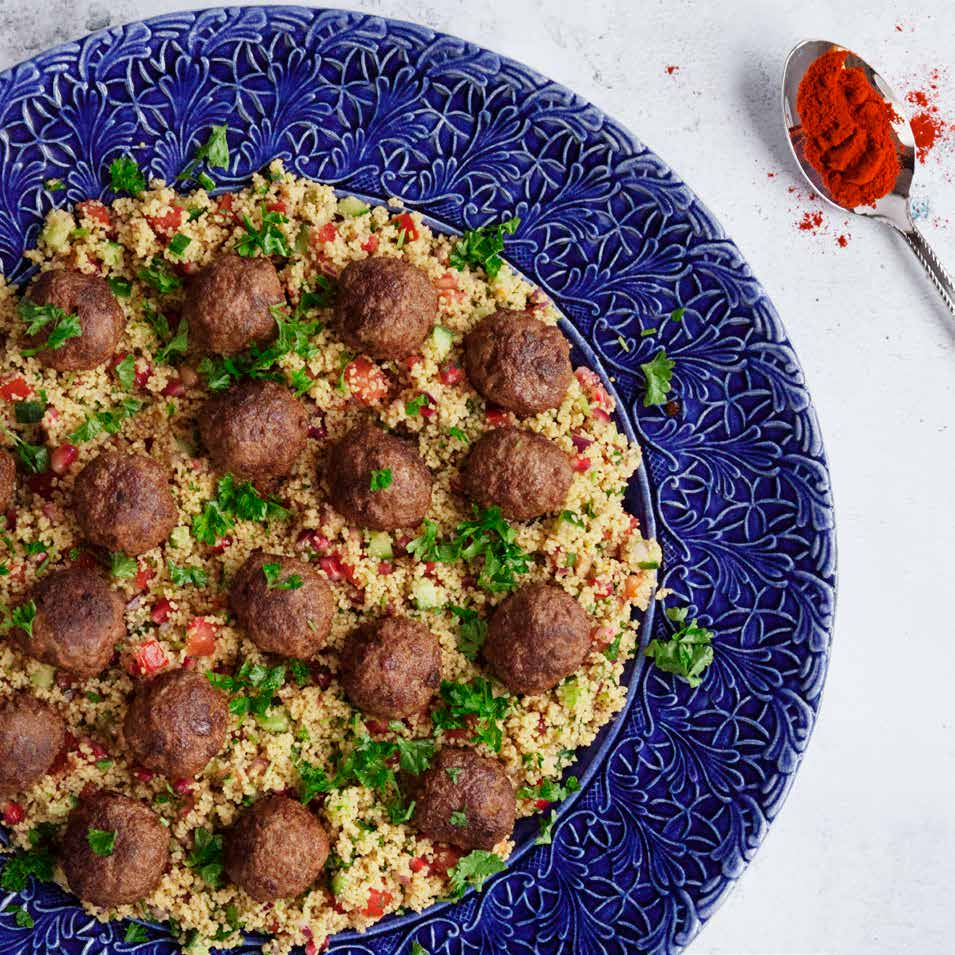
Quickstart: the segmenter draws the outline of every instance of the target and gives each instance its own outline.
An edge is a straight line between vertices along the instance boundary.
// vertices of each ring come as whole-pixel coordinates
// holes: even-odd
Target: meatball
[[[288,657],[312,659],[322,647],[328,635],[335,610],[335,598],[327,581],[307,562],[293,558],[256,551],[242,565],[233,579],[230,591],[230,607],[240,626],[262,651]],[[299,586],[288,586],[298,578]]]
[[[515,820],[516,806],[514,787],[499,760],[483,756],[473,750],[455,747],[445,747],[438,753],[429,769],[415,784],[415,808],[411,821],[421,834],[435,841],[449,843],[467,851],[476,849],[489,850],[512,833]]]
[[[490,621],[483,649],[484,658],[498,679],[513,693],[540,693],[553,687],[580,667],[590,650],[590,628],[587,616],[578,602],[561,588],[547,584],[528,584],[508,597],[495,611]]]
[[[146,455],[106,449],[87,464],[76,478],[73,493],[73,506],[76,519],[83,534],[92,543],[133,557],[141,554],[164,542],[178,521],[178,510],[170,489],[170,478],[162,466]]]
[[[498,506],[505,517],[516,520],[529,520],[559,509],[563,505],[573,479],[573,470],[568,457],[556,444],[540,434],[512,427],[503,427],[486,432],[474,446],[467,460],[463,474],[463,489],[471,499],[484,506]]]
[[[109,665],[117,643],[126,637],[122,600],[94,570],[76,565],[48,573],[34,584],[29,596],[37,609],[29,632],[20,628],[15,631],[16,638],[26,654],[81,678],[94,677]]]
[[[367,622],[348,635],[340,654],[339,678],[350,702],[365,713],[384,719],[400,719],[426,710],[441,680],[441,657],[438,639],[423,623],[406,618],[395,617]]]
[[[523,313],[501,309],[486,317],[464,339],[464,364],[471,385],[487,400],[513,412],[522,417],[536,414],[561,404],[573,375],[569,357],[570,344],[558,328],[544,323]]]
[[[93,369],[102,364],[112,356],[124,330],[126,321],[123,311],[106,281],[99,276],[87,274],[71,269],[55,269],[42,273],[26,294],[26,299],[40,306],[52,305],[69,315],[77,315],[82,333],[66,340],[60,347],[51,349],[44,347],[54,326],[52,322],[27,340],[31,346],[38,349],[37,357],[42,364],[59,371],[80,371]]]
[[[5,512],[13,505],[16,487],[16,466],[14,458],[8,451],[0,449],[0,511]]]
[[[310,811],[296,800],[280,795],[271,795],[261,799],[245,812],[225,834],[223,859],[225,871],[230,879],[256,901],[264,902],[301,895],[315,881],[321,872],[329,852],[329,841],[323,826]]]
[[[401,359],[418,351],[437,320],[438,295],[429,278],[422,270],[399,259],[382,257],[374,257],[350,263],[340,274],[335,309],[335,320],[340,335],[344,342],[358,351],[378,359]]]
[[[307,435],[307,415],[302,403],[285,387],[270,380],[248,380],[233,387],[223,394],[209,398],[199,412],[200,435],[214,465],[217,469],[261,486],[266,486],[289,473],[305,446]]]
[[[22,693],[0,704],[0,798],[7,798],[28,789],[48,772],[66,744],[66,726],[63,720],[51,707],[28,694]]]
[[[418,453],[410,444],[385,432],[368,421],[352,429],[330,450],[327,465],[329,484],[329,498],[334,508],[350,523],[376,530],[388,530],[416,526],[421,523],[431,503],[432,481],[431,474]]]
[[[218,258],[195,275],[187,286],[181,316],[187,321],[192,343],[202,351],[225,355],[235,354],[252,345],[271,341],[277,335],[277,325],[269,308],[285,303],[284,291],[274,265],[268,258],[246,258],[231,253]]]
[[[124,725],[125,740],[134,761],[145,768],[162,774],[171,779],[192,777],[201,772],[211,758],[220,752],[225,743],[228,721],[228,704],[224,695],[212,687],[205,675],[193,671],[177,669],[161,673],[138,688],[127,710]]]
[[[141,802],[120,794],[105,791],[96,793],[82,800],[69,816],[62,843],[61,863],[70,889],[83,900],[102,907],[109,907],[137,902],[152,893],[158,886],[169,860],[169,833],[156,813]]]

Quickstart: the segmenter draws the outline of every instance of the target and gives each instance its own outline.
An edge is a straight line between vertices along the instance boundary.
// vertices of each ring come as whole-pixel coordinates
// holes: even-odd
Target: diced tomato
[[[456,865],[460,860],[461,856],[461,852],[452,846],[446,845],[434,846],[432,859],[428,864],[428,874],[434,876],[446,876],[449,869]]]
[[[32,389],[23,377],[18,377],[8,381],[0,387],[0,399],[7,401],[14,401],[26,399],[32,394]]]
[[[344,567],[341,560],[338,556],[328,556],[319,558],[319,565],[326,574],[330,581],[334,582],[338,582],[345,579]]]
[[[177,796],[182,796],[187,795],[192,791],[193,785],[193,781],[186,778],[179,778],[173,782],[172,787]]]
[[[136,768],[132,770],[132,774],[139,782],[146,783],[150,782],[153,779],[155,774],[149,770]]]
[[[415,873],[422,871],[425,867],[427,863],[425,861],[422,857],[414,857],[409,863],[409,867],[412,872]]]
[[[134,375],[134,383],[137,388],[141,389],[145,389],[148,382],[152,374],[152,367],[147,365],[143,368],[136,368]]]
[[[330,546],[330,541],[323,535],[315,529],[304,529],[298,533],[296,541],[296,548],[302,550],[312,550],[321,553],[325,552]]]
[[[85,741],[90,751],[93,758],[97,760],[106,758],[108,754],[105,748],[94,740],[89,739]]]
[[[77,213],[99,222],[107,227],[111,226],[111,219],[109,211],[103,204],[95,200],[88,200],[77,203],[76,208]]]
[[[227,192],[218,196],[216,202],[219,210],[228,211],[232,210],[235,197],[234,193]]]
[[[615,631],[613,627],[607,626],[601,626],[591,629],[590,638],[593,648],[601,651],[609,647],[613,640]]]
[[[581,473],[585,472],[590,469],[591,463],[590,458],[583,456],[577,456],[574,460],[572,465],[574,470]]]
[[[145,591],[148,587],[149,582],[155,575],[155,571],[152,566],[147,563],[138,564],[137,572],[134,579],[134,585],[137,591]]]
[[[402,359],[407,368],[412,369],[423,360],[421,355],[414,354]]]
[[[167,233],[173,233],[181,226],[183,215],[183,208],[174,204],[167,212],[159,216],[146,216],[147,221],[154,232]]]
[[[536,809],[541,810],[547,809],[551,803],[549,801],[542,799],[537,799],[534,804]]]
[[[499,427],[505,425],[509,420],[509,413],[503,409],[491,407],[487,407],[485,414],[486,422],[493,427]]]
[[[233,542],[233,538],[228,535],[221,537],[210,549],[213,553],[222,554]]]
[[[419,232],[415,222],[410,213],[403,213],[395,219],[399,229],[405,233],[406,241],[415,241],[419,236]]]
[[[442,384],[450,386],[458,384],[464,380],[464,370],[452,362],[441,368],[438,377]]]
[[[388,394],[389,384],[387,376],[375,363],[365,356],[359,356],[348,364],[344,370],[344,382],[350,394],[359,402],[366,405],[374,404],[380,401]]]
[[[10,801],[3,809],[3,821],[5,825],[12,826],[21,823],[25,817],[25,811],[22,805],[14,801]]]
[[[373,889],[369,889],[368,903],[362,914],[368,917],[379,918],[384,915],[385,907],[393,901],[393,896],[386,891]]]
[[[611,581],[604,579],[595,579],[591,582],[594,588],[594,593],[596,598],[604,598],[610,596],[613,592],[613,585]]]
[[[377,249],[379,240],[377,235],[371,234],[361,246],[362,250],[372,255]]]
[[[334,241],[339,235],[338,231],[334,223],[329,222],[320,227],[315,234],[316,240],[322,243],[326,243]]]
[[[461,301],[465,298],[466,293],[459,288],[457,276],[451,273],[447,272],[433,283],[438,292],[440,298],[448,300]]]
[[[174,377],[169,380],[162,390],[162,395],[168,397],[182,397],[186,392],[186,387],[180,377]]]
[[[577,368],[574,373],[580,385],[591,405],[591,411],[600,410],[605,413],[612,410],[613,404],[598,375],[589,368]]]
[[[164,668],[169,662],[161,645],[156,640],[148,640],[137,649],[130,666],[134,675],[150,676]]]
[[[388,576],[394,572],[394,566],[391,562],[383,561],[378,564],[378,574],[381,576]]]
[[[187,626],[187,633],[186,652],[188,656],[193,657],[210,656],[214,654],[216,645],[216,629],[214,624],[201,617],[192,617]]]
[[[602,421],[610,421],[611,417],[609,413],[600,407],[595,407],[591,406],[591,415],[595,418]]]
[[[271,212],[276,212],[284,215],[287,211],[287,207],[284,201],[277,200],[267,204],[267,210]]]
[[[169,600],[165,598],[160,598],[154,605],[150,614],[152,621],[158,625],[165,623],[171,614],[172,608]]]
[[[50,458],[50,466],[53,472],[60,476],[66,473],[77,459],[78,453],[78,449],[75,445],[68,443],[64,443],[52,451]]]

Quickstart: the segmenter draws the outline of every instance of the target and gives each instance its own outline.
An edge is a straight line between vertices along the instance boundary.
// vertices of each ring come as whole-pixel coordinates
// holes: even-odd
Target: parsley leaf
[[[208,580],[206,571],[198,566],[180,566],[169,560],[167,566],[171,581],[177,586],[182,586],[193,585],[199,587],[206,587]]]
[[[128,280],[116,277],[107,277],[106,281],[114,295],[118,297],[127,298],[131,297],[132,292],[132,288],[131,284]]]
[[[458,810],[450,813],[449,821],[452,826],[460,828],[466,827],[468,824],[467,816],[465,812]]]
[[[552,843],[552,829],[556,819],[556,811],[552,810],[548,816],[541,816],[539,820],[539,834],[535,841],[535,845],[548,845]]]
[[[389,467],[383,469],[373,469],[371,473],[370,486],[370,491],[375,492],[386,489],[392,485],[392,471]]]
[[[301,576],[297,574],[290,574],[284,580],[280,580],[281,572],[281,564],[277,563],[266,563],[262,565],[262,571],[267,583],[267,589],[288,590],[295,590],[303,587],[303,580]]]
[[[185,354],[188,349],[188,336],[189,330],[188,323],[185,319],[181,319],[177,327],[175,335],[156,351],[154,358],[157,363],[165,363],[170,361],[171,356],[179,354]]]
[[[432,720],[436,729],[455,729],[464,727],[467,717],[476,717],[475,734],[471,741],[483,743],[496,752],[500,751],[502,740],[502,731],[498,721],[503,719],[509,709],[510,701],[506,695],[495,696],[490,682],[482,677],[476,677],[468,683],[456,683],[445,680],[441,683],[440,694],[446,705],[432,711]]]
[[[429,397],[425,394],[421,394],[409,400],[405,404],[405,412],[408,417],[416,417],[424,407],[428,406],[429,402]]]
[[[410,950],[409,955],[429,955],[428,951],[417,941],[413,941]]]
[[[116,434],[121,428],[124,422],[141,410],[144,404],[142,400],[128,397],[122,399],[120,403],[112,409],[103,410],[86,416],[83,424],[73,431],[69,436],[70,441],[74,443],[81,443],[90,441],[102,432],[109,434]]]
[[[671,386],[672,372],[675,366],[675,362],[667,357],[665,349],[661,348],[651,362],[640,365],[646,380],[646,390],[643,401],[644,407],[658,406],[666,403]]]
[[[146,181],[144,176],[135,160],[128,156],[124,155],[112,161],[109,167],[109,172],[111,183],[111,188],[116,192],[125,191],[136,197],[146,188]]]
[[[25,325],[25,331],[28,336],[35,336],[46,329],[46,340],[42,345],[22,350],[23,355],[29,357],[35,355],[44,349],[57,350],[69,340],[82,335],[82,328],[77,314],[69,314],[54,304],[39,305],[27,298],[22,298],[18,304],[17,309],[18,315]]]
[[[475,661],[487,635],[487,622],[481,618],[476,610],[448,604],[447,609],[458,619],[459,625],[457,644],[459,650],[468,660]]]
[[[117,832],[110,830],[102,830],[94,828],[90,828],[87,832],[87,841],[90,848],[96,856],[106,857],[112,855],[114,850]]]
[[[215,499],[206,503],[202,511],[192,519],[192,535],[201,542],[211,545],[235,526],[235,520],[246,520],[267,523],[272,519],[286,519],[290,513],[274,497],[262,498],[252,483],[247,481],[237,485],[232,475],[226,475],[219,480]]]
[[[553,780],[544,780],[536,787],[522,787],[517,790],[517,798],[524,799],[543,800],[549,802],[559,802],[565,800],[569,794],[580,790],[580,785],[576,776],[570,775],[564,783]]]
[[[498,856],[493,853],[482,850],[475,850],[461,858],[459,862],[448,871],[451,882],[453,896],[458,897],[464,894],[468,887],[481,888],[486,880],[491,876],[506,869],[506,865]]]
[[[300,687],[308,685],[311,681],[311,670],[308,664],[304,661],[299,659],[291,658],[287,664],[289,673],[296,685]]]
[[[317,796],[332,791],[333,784],[324,769],[304,761],[296,762],[296,768],[299,774],[299,799],[302,804],[306,805]]]
[[[31,473],[42,473],[48,471],[50,458],[49,449],[42,445],[31,445],[18,435],[7,428],[3,428],[4,433],[14,442],[17,455],[25,470]]]
[[[130,922],[126,928],[124,939],[125,943],[135,944],[144,943],[149,941],[149,935],[146,929],[141,923]]]
[[[18,927],[23,928],[32,929],[35,924],[34,920],[26,908],[19,905],[15,905],[9,907],[6,911],[14,914],[14,922]]]
[[[198,827],[195,832],[193,850],[186,861],[189,867],[195,869],[208,884],[214,888],[219,886],[224,866],[222,861],[223,843],[223,835],[213,833],[203,827]]]
[[[36,604],[32,599],[13,609],[4,625],[5,628],[14,628],[23,630],[32,637],[32,629],[37,611]]]
[[[284,683],[286,669],[284,665],[270,667],[247,660],[234,675],[222,674],[211,671],[207,672],[206,677],[212,685],[233,695],[229,705],[230,712],[237,716],[253,715],[259,717],[265,716],[273,703],[275,693]]]
[[[115,372],[118,380],[125,391],[131,391],[135,382],[135,357],[131,354],[127,354],[115,367]]]
[[[141,268],[137,273],[140,280],[144,282],[161,294],[169,294],[178,290],[182,287],[182,280],[171,271],[167,263],[160,257],[154,255],[149,266]]]
[[[53,879],[54,856],[47,847],[34,843],[34,848],[8,858],[0,875],[0,887],[7,891],[19,892],[25,889],[31,876],[42,882],[47,882]],[[34,842],[32,831],[30,842]]]
[[[61,179],[55,178],[47,178],[43,184],[45,189],[51,192],[55,192],[60,191],[66,188],[66,186]]]
[[[243,215],[243,222],[246,232],[239,239],[235,247],[236,254],[246,257],[253,257],[258,251],[264,256],[278,255],[287,258],[292,254],[284,233],[279,226],[288,222],[288,218],[276,211],[269,211],[263,206],[261,214],[261,227],[256,229],[248,215]]]
[[[228,169],[230,156],[227,137],[228,127],[224,125],[213,125],[209,136],[205,143],[197,150],[196,156],[198,160],[206,159],[210,167]]]
[[[181,256],[184,251],[192,242],[191,238],[181,233],[176,233],[169,241],[167,247],[167,251],[174,256]]]
[[[117,552],[110,555],[110,572],[112,577],[119,579],[130,578],[135,576],[138,570],[137,562],[135,558],[129,557],[122,553]]]
[[[658,639],[651,640],[645,651],[645,655],[651,658],[656,666],[665,672],[674,674],[693,687],[699,686],[702,682],[704,672],[713,661],[714,655],[712,644],[713,633],[707,629],[700,627],[695,619],[690,623],[686,623],[687,613],[686,608],[672,608],[666,611],[667,618],[679,626],[666,642]]]
[[[414,775],[419,775],[427,769],[434,756],[435,748],[434,742],[429,739],[408,739],[399,735],[396,744],[401,769]],[[398,721],[393,721],[388,724],[391,731],[400,734],[404,728],[403,724]]]
[[[505,235],[510,235],[515,233],[520,223],[519,217],[514,217],[496,225],[487,224],[477,229],[464,232],[451,251],[449,258],[449,264],[458,271],[463,271],[466,266],[471,265],[478,267],[483,267],[489,279],[494,279],[500,271],[503,261],[500,255],[505,246]]]

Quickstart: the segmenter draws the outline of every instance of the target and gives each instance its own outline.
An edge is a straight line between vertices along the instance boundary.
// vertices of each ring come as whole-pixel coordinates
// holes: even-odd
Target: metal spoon
[[[846,207],[834,201],[815,170],[804,158],[802,144],[803,136],[796,104],[799,85],[809,66],[824,53],[845,48],[827,41],[807,40],[797,45],[788,56],[784,70],[782,86],[782,106],[789,142],[795,158],[805,176],[815,191],[834,207],[888,224],[900,233],[928,274],[950,311],[955,315],[955,285],[924,237],[914,224],[910,208],[910,190],[915,170],[916,153],[914,135],[902,102],[886,81],[864,61],[849,50],[845,66],[862,68],[868,80],[893,108],[897,118],[892,125],[900,160],[900,171],[892,191],[877,201],[875,206]]]

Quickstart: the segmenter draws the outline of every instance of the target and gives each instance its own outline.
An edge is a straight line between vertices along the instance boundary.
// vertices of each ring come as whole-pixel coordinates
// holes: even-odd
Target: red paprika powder
[[[860,67],[844,67],[847,51],[833,50],[817,58],[808,69],[799,86],[797,104],[804,140],[804,156],[819,174],[833,201],[844,206],[872,205],[893,188],[900,168],[891,126],[895,111],[870,84]]]

